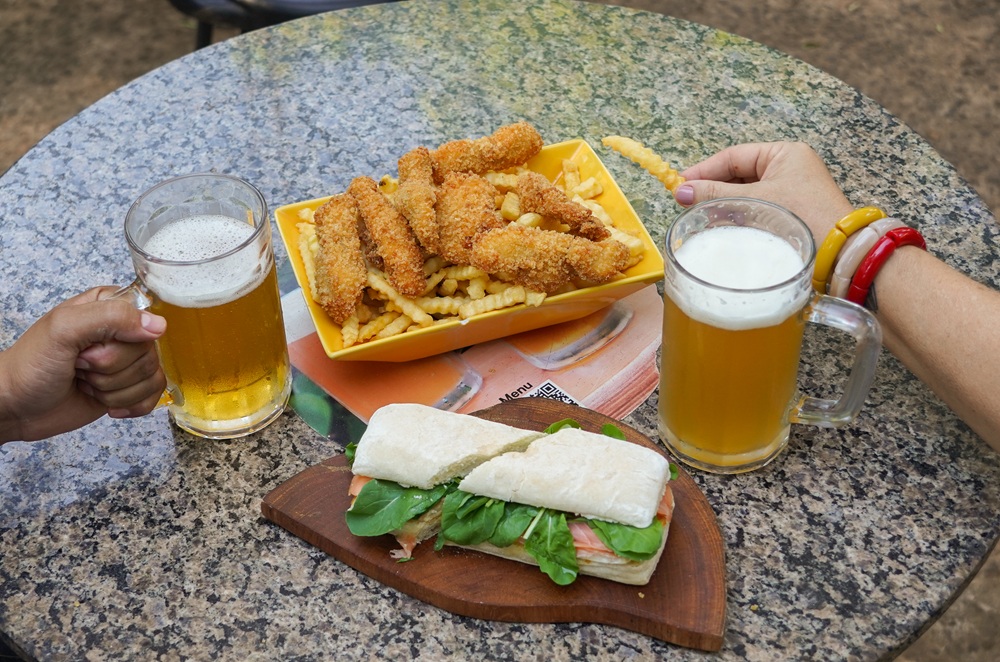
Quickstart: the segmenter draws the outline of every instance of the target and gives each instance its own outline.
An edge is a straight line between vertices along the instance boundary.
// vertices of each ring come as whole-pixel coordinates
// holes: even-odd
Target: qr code
[[[580,405],[574,398],[564,391],[550,380],[547,380],[532,391],[525,394],[525,396],[532,397],[541,397],[559,401],[569,404]]]

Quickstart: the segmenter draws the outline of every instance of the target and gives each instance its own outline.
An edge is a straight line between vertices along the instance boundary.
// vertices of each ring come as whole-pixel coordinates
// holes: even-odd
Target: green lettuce
[[[443,484],[428,490],[412,487],[406,488],[392,481],[380,480],[372,480],[364,485],[350,509],[346,513],[347,524],[352,534],[360,536],[376,536],[388,533],[399,528],[408,521],[426,512],[445,496],[454,486],[450,484]]]

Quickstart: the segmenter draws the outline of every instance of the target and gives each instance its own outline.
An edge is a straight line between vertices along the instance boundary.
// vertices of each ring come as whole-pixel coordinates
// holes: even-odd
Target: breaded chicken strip
[[[470,251],[477,235],[492,228],[502,228],[505,224],[496,209],[495,197],[497,193],[495,187],[482,177],[473,174],[459,173],[450,173],[439,188],[437,195],[437,224],[439,232],[438,254],[446,260],[455,264],[469,264]]]
[[[436,190],[433,179],[433,164],[427,147],[416,147],[398,160],[399,186],[393,196],[393,201],[396,207],[407,220],[411,229],[422,247],[430,253],[437,253],[438,233],[436,214],[434,207],[436,200]]]
[[[341,324],[354,313],[361,300],[367,280],[367,270],[364,262],[358,228],[360,217],[353,197],[345,193],[334,196],[315,211],[314,218],[317,239],[320,247],[316,258],[316,282],[318,302],[336,323]]]
[[[420,296],[425,288],[422,253],[405,219],[379,190],[376,182],[368,177],[356,177],[349,186],[348,192],[355,200],[363,222],[382,261],[387,279],[397,291],[406,296]]]
[[[502,275],[504,279],[532,290],[552,293],[571,281],[573,275],[565,257],[574,238],[570,235],[512,223],[501,229],[494,229],[480,235],[472,248],[470,263],[474,266],[494,275]]]
[[[625,244],[615,239],[607,239],[597,242],[575,237],[566,255],[566,260],[577,279],[591,283],[603,283],[612,280],[628,267],[631,260],[630,250]]]
[[[525,172],[518,177],[517,188],[520,210],[523,213],[533,212],[566,224],[571,228],[570,232],[593,241],[601,241],[611,236],[607,228],[593,214],[589,209],[571,200],[548,180],[545,176],[535,172]]]
[[[492,230],[479,235],[472,249],[471,264],[491,274],[502,275],[504,279],[532,290],[552,294],[578,278],[593,284],[606,282],[617,276],[626,265],[629,258],[629,250],[624,244],[612,239],[596,242],[577,236],[512,223],[501,229]]]
[[[489,136],[473,140],[463,139],[446,143],[430,153],[434,166],[434,179],[436,183],[441,184],[449,172],[468,172],[481,175],[491,171],[501,171],[524,163],[543,148],[543,139],[534,127],[524,121],[513,124],[502,126]]]

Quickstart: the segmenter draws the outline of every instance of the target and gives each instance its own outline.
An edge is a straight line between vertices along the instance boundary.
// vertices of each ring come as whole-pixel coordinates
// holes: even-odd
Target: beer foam
[[[803,272],[805,264],[798,251],[784,240],[764,230],[740,226],[728,226],[703,231],[688,238],[675,252],[676,261],[690,274],[705,282],[700,283],[679,274],[665,285],[672,298],[684,312],[694,319],[720,328],[741,330],[777,325],[804,306],[809,296],[809,278],[801,278],[785,286],[760,291],[786,282]],[[703,283],[709,283],[718,287],[709,287]]]
[[[232,255],[201,264],[168,265],[151,263],[145,278],[146,284],[161,300],[181,307],[209,307],[230,301],[255,288],[267,275],[270,264],[262,264],[258,250],[249,247]],[[218,215],[200,215],[180,219],[161,228],[144,245],[143,250],[154,257],[175,262],[194,262],[221,255],[239,246],[254,233],[254,226],[234,218]]]

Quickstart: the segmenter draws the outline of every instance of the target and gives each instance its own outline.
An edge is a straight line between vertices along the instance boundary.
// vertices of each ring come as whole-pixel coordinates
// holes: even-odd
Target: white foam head
[[[150,263],[145,277],[146,285],[163,301],[183,307],[207,307],[231,301],[255,288],[268,274],[270,263],[262,265],[259,252],[252,246],[231,255],[208,262],[182,265]],[[254,226],[234,218],[218,215],[201,215],[184,218],[166,225],[158,230],[142,247],[146,253],[159,259],[174,262],[195,262],[222,255],[244,243],[254,233]]]
[[[680,274],[667,281],[666,287],[672,299],[690,317],[710,325],[731,330],[742,330],[776,325],[801,309],[809,298],[809,277],[802,276],[805,264],[798,251],[783,239],[764,230],[742,226],[725,226],[702,231],[687,238],[674,253],[677,263],[703,283]]]

